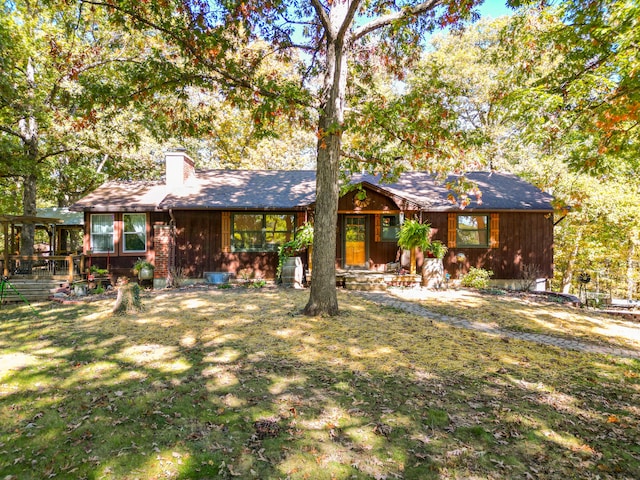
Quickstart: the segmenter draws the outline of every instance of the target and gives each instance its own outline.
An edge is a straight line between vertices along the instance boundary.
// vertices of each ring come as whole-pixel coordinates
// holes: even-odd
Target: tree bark
[[[317,155],[316,198],[312,263],[314,267],[309,300],[304,310],[306,315],[316,315],[321,314],[338,315],[338,306],[335,279],[335,265],[338,203],[339,199],[339,165],[342,136],[347,78],[348,38],[346,33],[352,20],[349,10],[349,2],[339,1],[332,5],[328,20],[327,31],[327,67],[324,79],[318,134]]]
[[[37,214],[36,203],[37,183],[37,179],[35,175],[31,174],[24,177],[23,182],[23,215],[36,216]],[[35,224],[25,222],[22,227],[20,239],[20,251],[21,255],[33,255],[34,251],[35,231]]]
[[[39,154],[39,146],[38,125],[35,116],[28,110],[24,117],[19,120],[19,126],[25,152],[28,163],[27,167],[28,171],[23,177],[23,215],[36,216],[37,212],[36,202],[37,194],[37,177],[35,173]],[[20,253],[23,255],[33,255],[34,251],[35,231],[35,224],[25,222],[21,231],[20,244]],[[35,69],[31,58],[28,59],[26,71],[26,80],[30,90],[29,96],[34,99],[36,86],[35,79]]]
[[[124,315],[130,313],[139,312],[144,310],[140,297],[140,286],[136,283],[127,283],[123,281],[119,281],[116,301],[113,308],[112,313],[118,315]]]

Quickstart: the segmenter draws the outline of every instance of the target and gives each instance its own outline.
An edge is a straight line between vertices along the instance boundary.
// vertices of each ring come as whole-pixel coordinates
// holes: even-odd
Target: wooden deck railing
[[[68,281],[71,282],[81,277],[81,272],[84,272],[85,255],[33,255],[29,256],[19,255],[8,255],[0,259],[0,269],[5,276],[27,275],[44,276],[62,275],[67,277]]]

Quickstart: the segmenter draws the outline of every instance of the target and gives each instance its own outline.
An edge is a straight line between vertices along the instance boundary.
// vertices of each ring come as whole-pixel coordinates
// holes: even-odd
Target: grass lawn
[[[341,315],[335,318],[300,316],[309,292],[277,289],[195,289],[143,294],[144,312],[119,318],[111,315],[113,299],[71,305],[37,304],[38,317],[24,305],[1,306],[0,328],[0,479],[88,478],[159,479],[254,478],[258,479],[443,478],[594,478],[640,479],[640,361],[573,352],[461,330],[367,302],[356,295],[340,292]],[[604,340],[609,321],[569,307],[531,304],[493,296],[478,300],[480,309],[490,308],[490,321],[512,328],[543,328],[585,336],[588,322],[602,323]],[[465,305],[458,305],[442,307],[450,314],[462,315]],[[638,347],[637,341],[620,336],[612,341]]]
[[[400,297],[417,299],[421,305],[435,312],[477,322],[493,324],[511,330],[574,338],[583,341],[605,345],[640,350],[640,324],[591,309],[568,308],[564,305],[545,300],[544,296],[524,295],[484,294],[474,290],[461,289],[443,292],[419,290],[417,294],[410,289],[395,289],[395,294]]]

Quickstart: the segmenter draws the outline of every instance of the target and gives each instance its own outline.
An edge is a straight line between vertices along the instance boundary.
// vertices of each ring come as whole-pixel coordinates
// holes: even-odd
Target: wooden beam
[[[9,276],[9,222],[3,221],[4,244],[3,261],[3,276]]]

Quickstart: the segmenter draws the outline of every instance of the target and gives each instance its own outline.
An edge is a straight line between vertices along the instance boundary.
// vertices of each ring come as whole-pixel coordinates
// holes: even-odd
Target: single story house
[[[134,262],[142,256],[155,265],[155,286],[162,286],[169,269],[177,268],[186,278],[202,278],[205,272],[247,273],[260,278],[274,278],[278,262],[277,251],[280,244],[292,238],[297,227],[313,219],[315,198],[315,171],[219,170],[195,171],[193,160],[182,150],[166,153],[166,181],[109,181],[70,207],[85,214],[84,252],[91,256],[91,262],[120,275],[130,275]],[[432,225],[432,240],[441,240],[450,249],[444,260],[445,269],[454,279],[472,266],[493,270],[495,281],[510,284],[521,278],[523,269],[535,267],[539,279],[550,279],[553,273],[553,211],[551,196],[512,174],[493,172],[473,172],[466,175],[482,192],[481,201],[473,197],[465,209],[451,201],[449,189],[427,172],[405,172],[395,183],[383,184],[373,175],[355,175],[351,181],[360,187],[343,195],[339,201],[335,268],[381,270],[398,259],[397,232],[404,218],[417,218]]]

